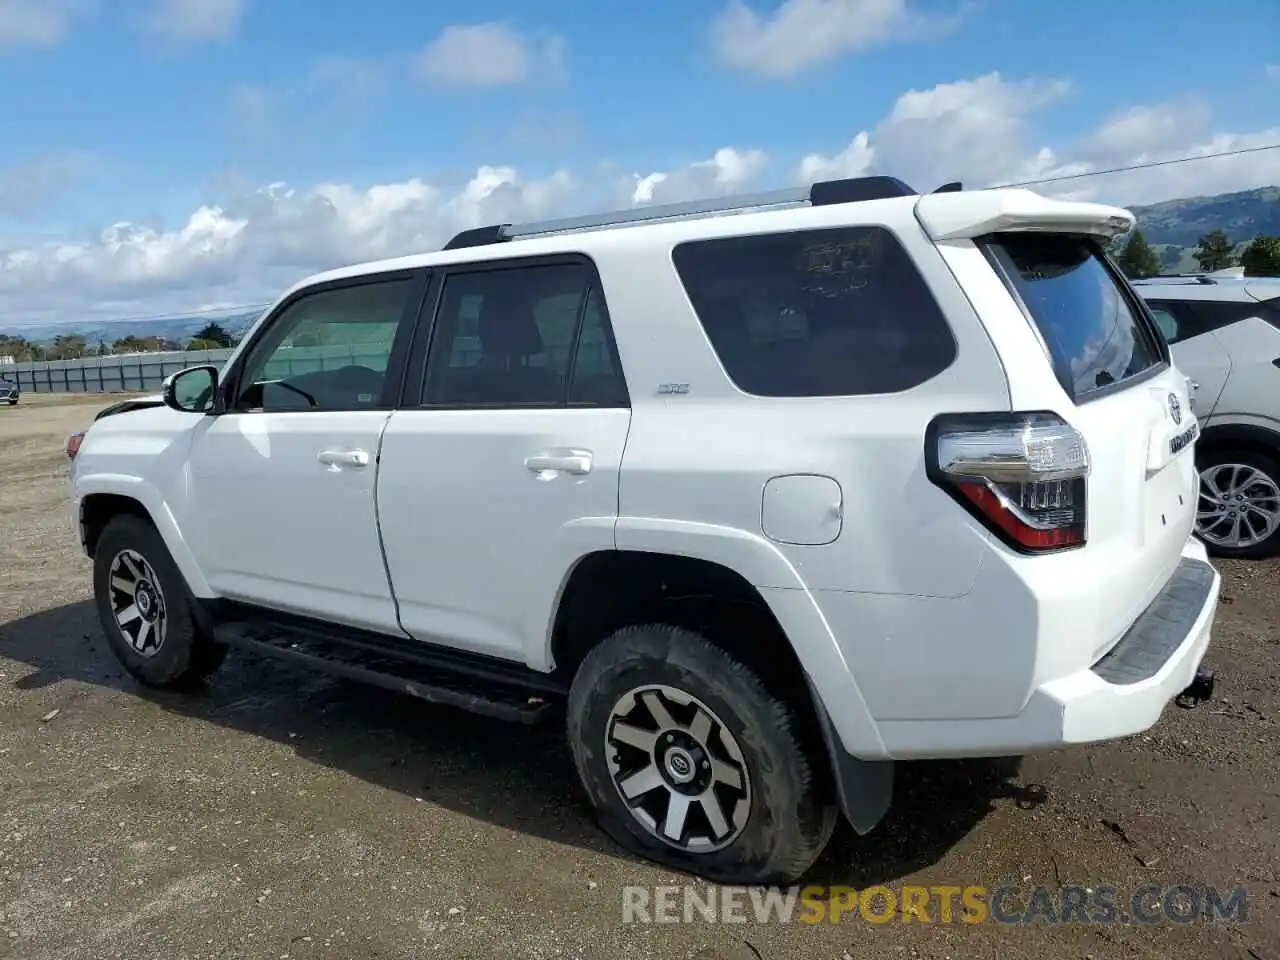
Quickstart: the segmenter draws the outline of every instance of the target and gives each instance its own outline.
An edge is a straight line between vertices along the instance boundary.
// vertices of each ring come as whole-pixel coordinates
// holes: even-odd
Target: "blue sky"
[[[123,221],[165,240],[206,204],[258,227],[266,216],[250,199],[255,189],[278,181],[304,192],[320,183],[348,184],[357,191],[416,179],[456,193],[482,165],[514,169],[527,184],[569,170],[579,186],[560,205],[609,195],[608,185],[636,174],[677,171],[728,147],[754,157],[741,177],[666,182],[688,193],[743,181],[782,184],[805,155],[837,156],[860,131],[869,131],[878,166],[894,158],[920,177],[1009,178],[1028,170],[1096,169],[1122,161],[1247,142],[1280,126],[1280,5],[1274,0],[1235,0],[1210,10],[1186,0],[1150,3],[1081,0],[1068,4],[1006,0],[751,0],[735,12],[722,0],[651,0],[647,4],[545,3],[367,0],[357,4],[268,0],[0,0],[0,275],[0,304],[30,312],[36,283],[58,273],[55,263],[38,276],[4,267],[5,251],[30,250],[45,258],[54,244],[100,245],[103,228]],[[157,277],[120,269],[134,286],[102,295],[100,275],[86,279],[84,301],[113,309],[156,295],[236,299],[223,273]],[[1233,173],[1205,175],[1205,187],[1249,185],[1280,163],[1279,151]],[[1175,181],[1115,181],[1109,189],[1141,199],[1197,185],[1187,177]],[[908,90],[931,95],[924,120],[912,126],[889,122]],[[1108,122],[1144,110],[1129,127],[1101,136]],[[935,140],[930,123],[957,96]],[[950,87],[996,74],[983,88]],[[316,251],[318,268],[340,251]],[[1053,156],[1027,166],[1044,146]],[[1116,140],[1134,135],[1133,150]]]

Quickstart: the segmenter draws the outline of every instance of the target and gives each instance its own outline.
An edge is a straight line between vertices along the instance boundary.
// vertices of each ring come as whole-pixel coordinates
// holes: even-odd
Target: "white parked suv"
[[[637,854],[723,882],[786,882],[801,876],[824,849],[840,810],[859,832],[871,831],[890,805],[895,759],[1010,755],[1125,736],[1149,728],[1178,693],[1210,686],[1201,670],[1221,581],[1195,538],[1197,418],[1154,320],[1094,240],[1127,232],[1134,219],[1123,209],[1046,199],[1025,190],[913,192],[894,178],[862,178],[789,192],[460,234],[443,251],[332,271],[300,283],[263,316],[223,368],[194,367],[169,379],[162,398],[106,412],[81,438],[71,466],[75,521],[89,557],[103,627],[122,663],[146,684],[183,685],[209,675],[234,646],[490,715],[529,722],[561,706],[581,783],[605,830]]]
[[[1193,397],[1203,431],[1196,451],[1201,477],[1198,532],[1213,552],[1224,557],[1259,558],[1280,554],[1280,279],[1231,277],[1216,275],[1154,278],[1135,282],[1135,287],[1148,304],[1171,347],[1175,364],[1199,386]]]

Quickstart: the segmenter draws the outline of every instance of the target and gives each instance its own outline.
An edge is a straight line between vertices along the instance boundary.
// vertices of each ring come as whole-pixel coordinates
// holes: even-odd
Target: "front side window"
[[[956,345],[943,314],[907,251],[892,233],[876,225],[691,241],[673,250],[674,264],[699,320],[727,375],[744,393],[765,397],[814,397],[896,393],[919,385],[943,371],[956,357]]]
[[[1064,390],[1077,401],[1096,391],[1134,378],[1165,363],[1158,337],[1143,314],[1138,299],[1104,261],[1095,242],[1086,238],[1055,234],[1009,233],[987,238],[982,245],[1024,307],[1048,347],[1056,375]]]
[[[449,275],[443,284],[427,369],[423,403],[429,406],[462,407],[563,406],[570,402],[590,406],[618,406],[617,382],[620,378],[593,268],[584,263],[561,263],[462,272]],[[608,361],[600,351],[608,350]]]
[[[381,404],[386,370],[394,340],[404,316],[413,281],[406,277],[325,290],[305,295],[286,306],[247,356],[234,409],[270,412],[293,411],[334,411],[372,409]]]

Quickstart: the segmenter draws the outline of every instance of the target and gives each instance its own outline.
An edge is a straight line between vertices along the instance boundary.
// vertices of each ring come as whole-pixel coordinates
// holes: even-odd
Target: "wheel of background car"
[[[1249,449],[1210,449],[1200,460],[1200,493],[1197,514],[1197,533],[1215,555],[1227,558],[1255,559],[1280,554],[1280,459]]]
[[[117,658],[134,677],[149,686],[170,687],[189,685],[202,679],[221,666],[227,650],[202,633],[194,616],[192,598],[158,531],[147,521],[134,515],[122,515],[110,521],[100,536],[94,554],[94,592],[101,626]]]
[[[789,883],[801,877],[823,851],[835,824],[836,806],[821,765],[822,753],[802,737],[799,711],[773,696],[751,670],[697,633],[671,626],[632,626],[616,632],[588,654],[572,682],[568,706],[568,734],[580,779],[604,830],[620,844],[643,857],[723,883]]]

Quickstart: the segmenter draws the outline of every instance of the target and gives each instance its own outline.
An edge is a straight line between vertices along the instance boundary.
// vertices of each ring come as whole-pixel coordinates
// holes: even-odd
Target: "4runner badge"
[[[1182,421],[1182,413],[1181,404],[1176,394],[1170,393],[1168,398],[1169,410],[1172,419],[1175,425],[1180,425]]]

